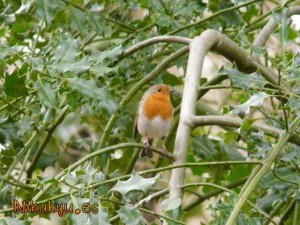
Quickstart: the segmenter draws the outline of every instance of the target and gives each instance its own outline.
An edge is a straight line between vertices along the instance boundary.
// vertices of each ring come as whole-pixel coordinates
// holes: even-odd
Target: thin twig
[[[285,105],[283,98],[279,98],[280,101],[282,105],[282,109],[284,114],[285,124],[286,131],[290,130],[289,129],[288,122],[288,118],[286,110]],[[278,69],[278,86],[282,85],[281,84],[281,71],[282,70]],[[278,92],[281,97],[282,95],[281,89],[278,89]]]
[[[198,26],[212,19],[213,18],[218,16],[235,10],[246,6],[259,1],[263,1],[261,0],[254,0],[241,4],[231,7],[221,10],[218,11],[218,12],[211,15],[194,23],[189,24],[181,27],[175,30],[168,33],[168,35],[176,34],[177,33],[183,30],[187,29],[191,27]]]

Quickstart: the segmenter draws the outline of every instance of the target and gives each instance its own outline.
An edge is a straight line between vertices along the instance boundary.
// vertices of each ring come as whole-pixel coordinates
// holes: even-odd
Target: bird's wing
[[[138,117],[138,113],[137,113],[135,118],[133,132],[133,138],[136,139],[138,134],[137,121]]]

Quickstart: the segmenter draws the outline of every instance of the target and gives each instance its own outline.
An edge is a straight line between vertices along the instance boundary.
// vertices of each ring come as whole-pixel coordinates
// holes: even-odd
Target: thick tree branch
[[[214,50],[221,54],[230,60],[235,62],[240,70],[249,73],[253,72],[259,69],[264,77],[270,82],[275,85],[277,84],[277,79],[275,74],[267,68],[261,65],[250,56],[249,52],[239,47],[237,43],[236,43],[226,36],[215,30],[207,30],[190,42],[190,51],[187,68],[183,93],[183,96],[178,129],[175,141],[174,154],[177,159],[173,164],[181,164],[186,162],[189,137],[192,127],[192,117],[195,113],[197,97],[199,93],[199,84],[204,58],[206,54],[209,50]],[[183,185],[185,171],[184,167],[179,169],[173,170],[169,186],[170,190],[170,198],[182,198],[182,191],[180,187]]]

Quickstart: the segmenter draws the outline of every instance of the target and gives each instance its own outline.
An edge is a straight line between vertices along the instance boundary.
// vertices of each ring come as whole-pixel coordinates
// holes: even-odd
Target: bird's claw
[[[162,152],[164,156],[168,156],[168,152],[165,146],[162,148]]]
[[[152,150],[152,146],[147,142],[144,143],[144,148],[142,150],[140,154],[141,157],[147,157],[152,158],[153,155]]]

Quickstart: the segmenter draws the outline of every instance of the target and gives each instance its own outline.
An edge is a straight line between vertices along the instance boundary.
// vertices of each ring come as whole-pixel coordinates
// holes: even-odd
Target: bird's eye
[[[156,91],[160,92],[163,90],[159,89]]]

